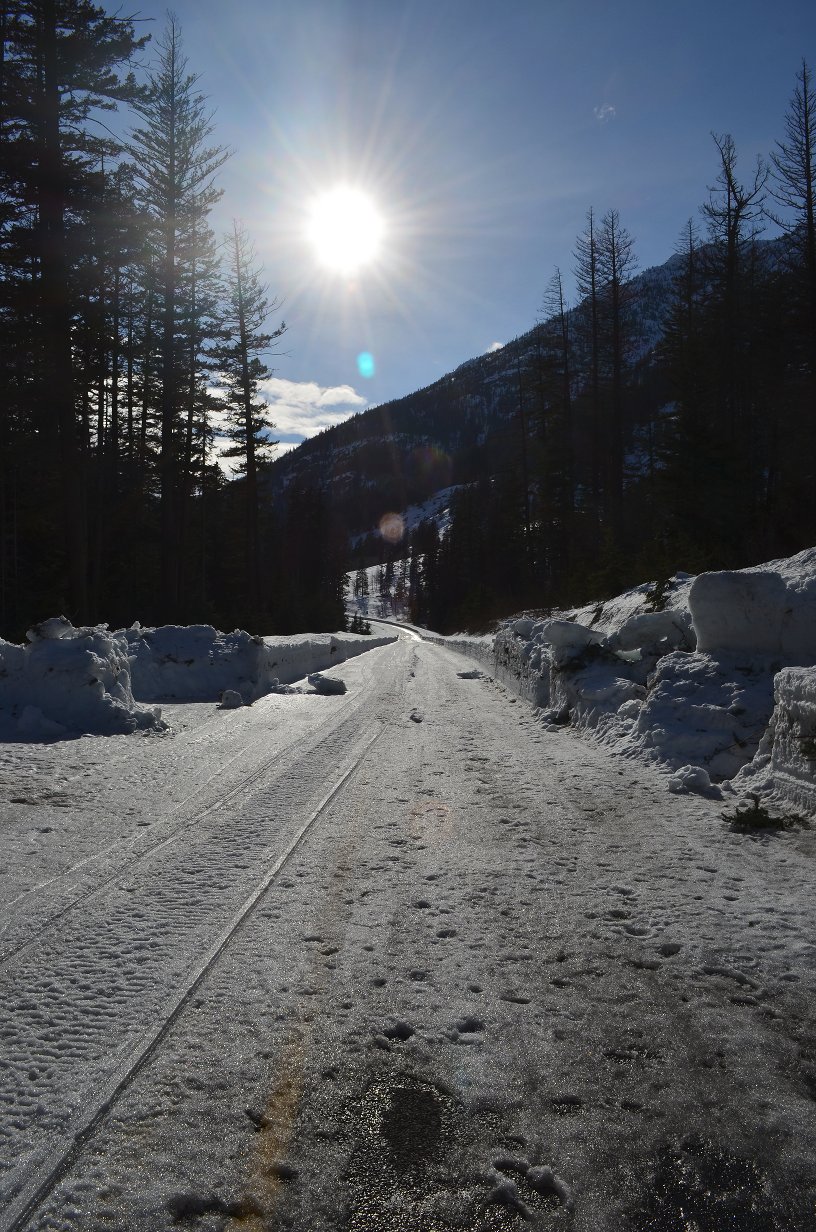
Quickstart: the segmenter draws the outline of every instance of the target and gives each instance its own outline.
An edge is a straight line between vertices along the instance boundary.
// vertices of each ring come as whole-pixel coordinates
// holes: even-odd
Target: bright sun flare
[[[310,207],[307,233],[320,263],[339,273],[353,273],[376,257],[380,251],[384,228],[383,220],[372,200],[362,191],[347,186],[339,186],[318,197]]]

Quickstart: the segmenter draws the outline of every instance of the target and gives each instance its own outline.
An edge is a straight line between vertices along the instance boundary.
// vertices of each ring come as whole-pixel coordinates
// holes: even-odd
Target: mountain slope
[[[535,365],[545,324],[539,324],[498,350],[470,359],[426,388],[360,413],[310,439],[275,462],[271,474],[273,494],[280,500],[291,485],[322,488],[329,496],[334,514],[353,536],[375,528],[384,513],[425,502],[444,487],[468,483],[515,465],[520,431],[520,405],[529,416],[535,399]],[[633,360],[641,370],[640,382],[646,381],[652,354],[661,337],[673,280],[682,262],[674,255],[667,262],[638,274],[631,282]],[[637,446],[638,414],[630,425],[630,446]],[[580,307],[569,312],[573,332],[580,321]]]

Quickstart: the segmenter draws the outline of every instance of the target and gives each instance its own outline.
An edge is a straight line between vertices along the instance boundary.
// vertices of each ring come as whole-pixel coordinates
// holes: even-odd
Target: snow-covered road
[[[203,703],[165,708],[175,733],[0,746],[0,1004],[0,1228],[159,1232],[166,1228],[394,1232],[567,1227],[586,1232],[658,1229],[810,1229],[816,1225],[816,907],[812,890],[816,834],[800,830],[759,840],[732,832],[711,800],[671,796],[653,772],[609,756],[568,730],[544,732],[527,708],[453,652],[405,634],[398,642],[342,664],[345,696],[274,695],[234,712]]]

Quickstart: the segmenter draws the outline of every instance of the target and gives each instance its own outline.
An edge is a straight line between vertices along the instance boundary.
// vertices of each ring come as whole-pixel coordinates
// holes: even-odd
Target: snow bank
[[[632,723],[630,730],[618,733],[624,748],[649,760],[658,760],[675,769],[690,765],[705,767],[711,777],[720,780],[731,778],[754,755],[769,720],[773,703],[773,673],[765,664],[740,662],[740,657],[724,653],[717,657],[701,653],[672,652],[659,660],[649,681],[646,696],[637,713],[626,716]]]
[[[159,708],[137,704],[161,700],[223,702],[226,708],[247,704],[296,680],[324,670],[360,653],[395,640],[395,635],[360,637],[347,634],[307,634],[283,638],[259,638],[239,630],[226,635],[209,626],[142,628],[138,625],[112,633],[104,626],[76,629],[62,616],[44,622],[28,632],[29,644],[20,646],[0,640],[0,723],[10,738],[44,740],[85,733],[103,735],[167,729]]]
[[[121,633],[111,633],[105,628],[74,628],[65,618],[54,618],[28,631],[28,645],[17,645],[0,640],[0,715],[13,737],[35,740],[49,740],[82,733],[117,734],[143,730],[162,730],[166,727],[158,709],[138,706],[132,692],[127,639]]]
[[[803,579],[800,586],[790,585],[780,572],[774,571],[704,573],[696,578],[689,592],[689,603],[699,650],[714,654],[723,651],[778,657],[783,663],[811,663],[816,657],[816,579]]]
[[[494,674],[530,701],[553,726],[568,723],[591,730],[595,737],[618,753],[659,763],[674,771],[669,787],[676,791],[719,792],[711,783],[734,779],[733,789],[771,794],[816,813],[816,669],[816,548],[788,559],[746,570],[709,573],[692,578],[684,574],[633,589],[608,602],[546,620],[523,617],[507,622],[494,640]]]
[[[731,784],[734,791],[741,795],[756,795],[784,812],[793,810],[808,815],[816,815],[816,668],[787,668],[779,672],[774,679],[774,707],[770,722],[752,762],[738,773]]]
[[[258,637],[241,630],[225,634],[208,625],[174,626],[146,629],[136,625],[125,632],[131,657],[134,696],[141,700],[217,701],[227,689],[238,692],[246,705],[284,685],[331,667],[361,653],[396,640],[397,635],[363,636],[348,634],[305,634],[286,637]]]

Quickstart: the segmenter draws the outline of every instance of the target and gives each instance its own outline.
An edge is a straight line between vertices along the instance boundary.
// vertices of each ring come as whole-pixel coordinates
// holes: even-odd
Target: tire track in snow
[[[322,723],[312,739],[304,746],[289,747],[281,753],[278,749],[193,817],[185,817],[170,829],[154,839],[148,840],[138,834],[105,847],[43,882],[25,891],[8,905],[8,911],[18,903],[53,890],[54,885],[63,884],[95,862],[114,857],[117,852],[132,852],[92,886],[74,897],[58,910],[51,913],[39,926],[27,929],[24,939],[3,948],[0,940],[0,967],[27,949],[66,915],[99,895],[140,861],[148,858],[192,829],[197,829],[205,818],[234,802],[265,778],[272,768],[276,767],[275,781],[281,781],[302,757],[314,751],[342,726],[351,722],[362,707],[365,698],[357,694],[351,714],[345,711]],[[196,798],[247,752],[243,749],[220,766],[216,772],[172,808],[165,821],[186,810]],[[10,917],[0,929],[0,939],[18,921]]]
[[[0,1232],[20,1232],[51,1191],[67,1173],[76,1158],[117,1099],[157,1050],[190,998],[211,970],[231,939],[244,923],[318,819],[341,791],[385,730],[382,725],[365,742],[350,764],[294,834],[285,849],[226,923],[201,957],[176,986],[173,995],[164,1005],[154,1024],[124,1054],[96,1087],[93,1100],[72,1115],[52,1137],[47,1147],[37,1152],[23,1165],[13,1183],[0,1222]]]

